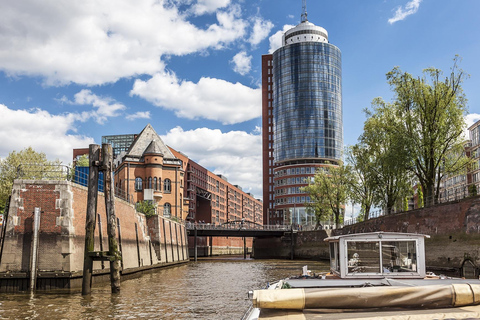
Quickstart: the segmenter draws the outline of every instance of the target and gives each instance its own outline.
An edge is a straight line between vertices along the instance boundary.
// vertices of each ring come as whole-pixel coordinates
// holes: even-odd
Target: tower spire
[[[304,22],[308,21],[307,16],[306,0],[302,0],[302,7],[301,22]]]

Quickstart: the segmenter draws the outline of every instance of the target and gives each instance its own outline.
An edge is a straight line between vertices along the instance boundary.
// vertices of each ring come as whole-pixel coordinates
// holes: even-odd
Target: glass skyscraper
[[[282,46],[273,53],[262,57],[262,80],[263,98],[262,102],[263,118],[264,223],[274,224],[289,223],[307,224],[314,223],[313,213],[306,213],[305,204],[309,201],[309,197],[301,191],[301,187],[306,186],[318,167],[339,164],[343,147],[341,65],[341,53],[339,49],[328,42],[328,34],[326,30],[307,21],[305,13],[301,23],[284,34]]]

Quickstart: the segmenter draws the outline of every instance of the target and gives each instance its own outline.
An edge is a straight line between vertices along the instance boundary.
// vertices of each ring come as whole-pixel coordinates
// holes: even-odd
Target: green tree
[[[4,159],[0,159],[0,210],[3,212],[8,196],[12,193],[13,182],[15,178],[28,179],[59,178],[63,172],[59,166],[60,164],[59,160],[51,161],[47,160],[45,153],[37,152],[30,147],[29,147],[19,152],[13,151]]]
[[[89,165],[89,155],[87,154],[83,155],[81,155],[76,162],[76,164],[75,165],[79,167],[88,167]]]
[[[475,184],[472,184],[468,186],[468,190],[469,196],[471,196],[472,197],[477,195],[477,188]]]
[[[148,217],[156,215],[154,202],[149,201],[141,201],[136,204],[136,209],[137,211],[142,213],[145,214],[146,217]]]
[[[374,189],[373,203],[380,206],[385,209],[387,214],[391,213],[399,204],[399,200],[410,189],[411,181],[411,176],[407,170],[409,162],[405,146],[406,141],[403,136],[396,134],[396,127],[401,125],[401,119],[397,117],[394,106],[385,102],[380,98],[375,98],[372,103],[372,110],[365,110],[367,118],[364,124],[364,131],[359,140],[365,147],[368,151],[368,155],[369,159],[367,170],[369,175],[374,179],[372,188]]]
[[[314,181],[302,189],[310,195],[311,203],[310,205],[313,210],[314,208],[317,219],[323,219],[333,217],[337,228],[343,220],[344,208],[348,198],[348,190],[351,178],[350,169],[342,164],[339,166],[329,166],[318,170],[314,177]]]
[[[445,175],[454,174],[465,168],[467,160],[463,153],[463,141],[462,134],[465,126],[464,117],[467,110],[465,97],[461,86],[465,76],[464,72],[457,67],[459,58],[455,57],[454,62],[450,75],[444,79],[442,70],[434,68],[428,68],[423,71],[423,77],[416,78],[408,73],[402,71],[397,67],[387,74],[387,80],[396,96],[393,104],[397,117],[403,121],[397,123],[395,127],[395,135],[405,140],[404,145],[407,151],[410,162],[409,169],[413,172],[420,183],[424,194],[425,206],[430,206],[438,201],[440,183]]]
[[[368,220],[371,208],[377,204],[378,198],[376,190],[378,185],[377,175],[374,169],[375,161],[369,147],[363,143],[359,143],[346,149],[346,161],[350,166],[352,174],[349,187],[349,197],[353,202],[361,205],[361,211],[359,217],[363,221]]]

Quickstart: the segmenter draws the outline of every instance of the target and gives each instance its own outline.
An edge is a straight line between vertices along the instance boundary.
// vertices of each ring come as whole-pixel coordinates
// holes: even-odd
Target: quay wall
[[[335,235],[381,231],[425,234],[431,236],[426,241],[426,260],[427,268],[431,270],[457,271],[467,262],[472,263],[477,270],[480,265],[480,195],[458,201],[441,204],[430,207],[375,218],[336,230],[305,231],[294,234],[294,259],[329,259],[328,247],[324,239],[329,236]],[[282,238],[255,239],[253,251],[255,258],[290,258],[291,250],[291,238],[286,236]]]
[[[197,257],[203,257],[225,255],[244,255],[244,241],[242,237],[197,237]],[[189,236],[189,251],[190,257],[194,257],[195,253],[194,248],[194,244],[195,240],[193,236]],[[247,252],[252,252],[253,238],[246,238],[246,244]]]
[[[16,180],[13,187],[9,213],[4,240],[0,266],[0,291],[23,291],[29,288],[33,253],[33,223],[35,207],[41,209],[38,243],[36,286],[38,290],[47,290],[59,288],[80,288],[82,280],[85,239],[85,226],[87,202],[87,188],[67,181]],[[149,269],[188,261],[188,244],[185,227],[181,224],[158,216],[147,218],[142,214],[137,212],[132,204],[115,198],[115,214],[118,219],[117,236],[122,254],[122,276]],[[95,229],[95,251],[108,251],[108,241],[104,194],[98,193],[97,214]],[[109,262],[94,261],[94,281],[109,281]]]

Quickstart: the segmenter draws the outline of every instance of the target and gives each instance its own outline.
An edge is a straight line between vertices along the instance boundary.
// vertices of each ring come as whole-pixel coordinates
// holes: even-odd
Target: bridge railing
[[[247,222],[243,223],[214,224],[208,223],[196,223],[188,222],[184,225],[186,225],[187,229],[194,230],[192,229],[203,230],[257,230],[274,231],[278,230],[285,231],[289,231],[292,227],[289,225],[262,225],[252,224]]]

